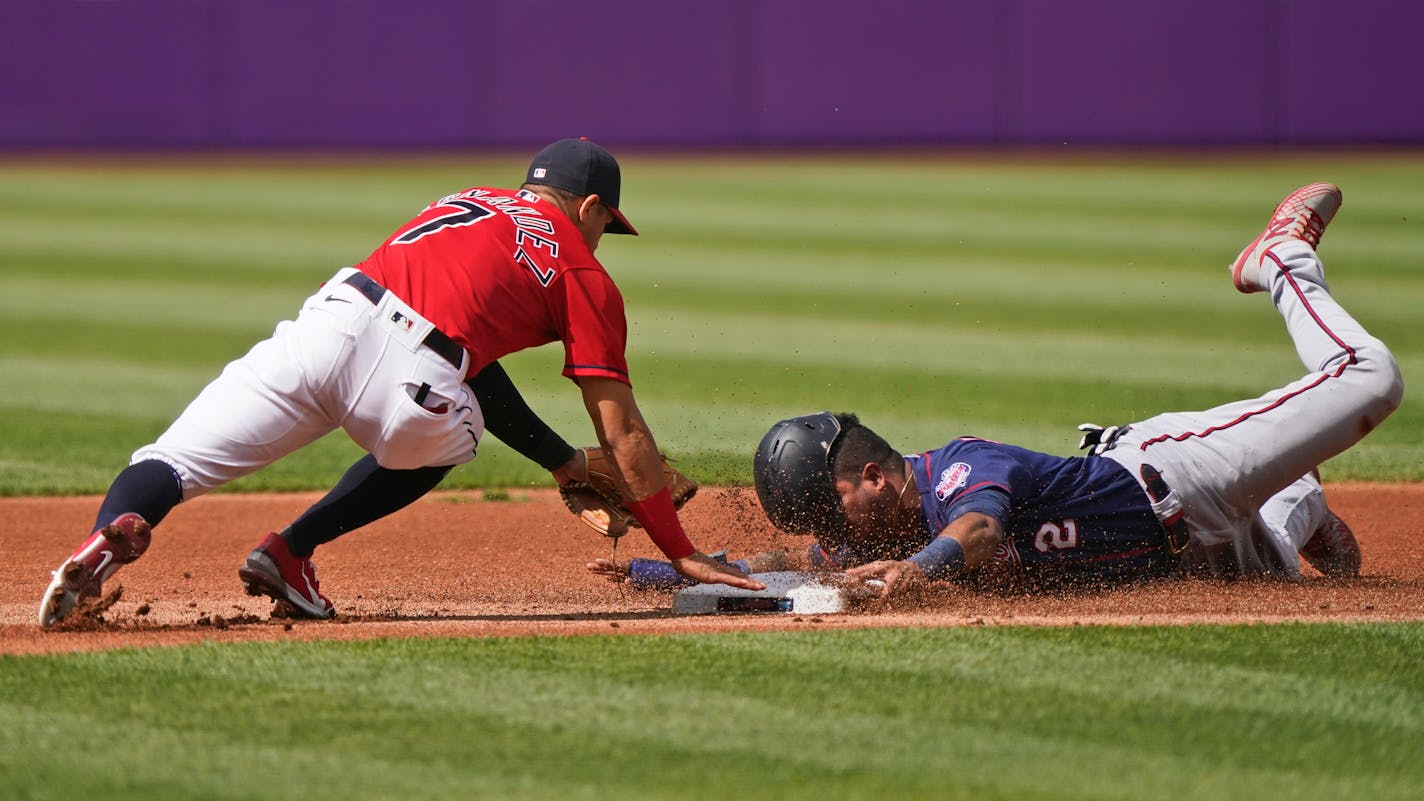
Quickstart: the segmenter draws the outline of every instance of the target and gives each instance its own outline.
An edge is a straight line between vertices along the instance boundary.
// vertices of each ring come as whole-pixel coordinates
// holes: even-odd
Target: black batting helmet
[[[846,521],[830,467],[830,453],[842,431],[840,421],[829,411],[779,421],[771,427],[758,446],[754,459],[754,482],[760,503],[773,524],[788,534],[814,534],[823,545],[834,546],[843,543]]]

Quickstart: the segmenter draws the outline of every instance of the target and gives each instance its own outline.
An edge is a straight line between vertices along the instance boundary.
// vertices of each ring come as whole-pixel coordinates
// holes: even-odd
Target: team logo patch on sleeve
[[[942,472],[936,485],[935,490],[936,496],[939,500],[944,501],[957,490],[967,485],[968,480],[971,470],[971,466],[964,462],[956,462]]]

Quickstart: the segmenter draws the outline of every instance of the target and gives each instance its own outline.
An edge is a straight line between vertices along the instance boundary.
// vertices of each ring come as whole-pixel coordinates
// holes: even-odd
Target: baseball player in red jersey
[[[148,547],[152,530],[176,505],[259,469],[341,427],[369,454],[350,468],[335,488],[284,530],[265,537],[238,572],[248,592],[266,594],[308,617],[331,617],[335,608],[320,591],[310,556],[317,546],[402,508],[434,488],[453,467],[471,460],[486,429],[551,472],[560,483],[585,479],[583,457],[530,410],[496,360],[512,352],[556,341],[565,343],[564,374],[579,386],[599,442],[621,470],[633,514],[677,569],[689,578],[759,590],[761,584],[698,551],[684,533],[666,488],[657,444],[634,399],[625,354],[627,330],[621,293],[593,253],[604,233],[637,235],[619,208],[621,172],[612,154],[584,138],[553,142],[533,159],[521,190],[476,187],[438,199],[395,233],[362,263],[337,272],[266,340],[226,368],[154,443],[138,449],[106,493],[91,535],[55,572],[39,608],[40,626],[51,626],[83,601],[100,596],[102,582]]]

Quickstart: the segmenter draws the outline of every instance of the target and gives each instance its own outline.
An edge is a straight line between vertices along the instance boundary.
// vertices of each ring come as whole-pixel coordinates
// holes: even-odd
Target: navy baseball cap
[[[582,196],[597,194],[615,218],[604,229],[604,233],[638,235],[636,231],[619,209],[621,175],[618,163],[609,152],[586,138],[571,138],[557,141],[547,146],[535,156],[531,163],[525,180],[525,184],[546,185]]]

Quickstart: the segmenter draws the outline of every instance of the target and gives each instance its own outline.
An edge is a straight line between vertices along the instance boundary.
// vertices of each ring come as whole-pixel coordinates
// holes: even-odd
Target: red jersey
[[[561,340],[565,348],[564,376],[604,376],[629,383],[625,352],[627,329],[622,296],[573,223],[564,213],[535,194],[520,190],[473,188],[435,201],[356,267],[403,300],[470,353],[469,376],[509,353]]]

